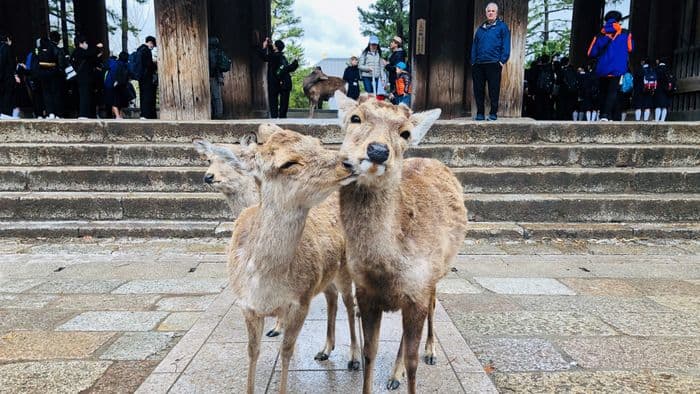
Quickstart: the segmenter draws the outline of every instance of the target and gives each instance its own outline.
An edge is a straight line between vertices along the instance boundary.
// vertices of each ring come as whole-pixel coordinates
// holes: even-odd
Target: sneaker
[[[81,120],[86,120],[89,118],[85,117],[79,117],[76,119]]]
[[[37,119],[44,119],[44,117],[42,116],[38,116]]]
[[[607,122],[610,121],[606,118],[604,117],[599,119],[601,120],[599,121],[603,122]]]
[[[48,119],[54,119],[57,117],[52,113],[48,115],[47,118]]]
[[[145,117],[141,117],[138,119],[142,120],[146,120],[146,118]]]
[[[485,116],[482,114],[477,114],[475,118],[476,121],[483,121],[485,120]]]
[[[497,119],[497,115],[493,114],[491,114],[490,116],[489,114],[488,120],[491,121],[496,121]]]

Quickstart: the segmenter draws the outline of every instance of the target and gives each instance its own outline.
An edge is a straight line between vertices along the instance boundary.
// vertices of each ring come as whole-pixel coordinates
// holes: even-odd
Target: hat
[[[379,40],[377,36],[373,35],[369,37],[369,44],[379,44]]]
[[[401,69],[405,71],[407,69],[407,65],[404,62],[400,62],[396,64],[396,67]]]
[[[392,40],[398,43],[398,44],[402,44],[402,40],[401,37],[397,36],[394,36]]]

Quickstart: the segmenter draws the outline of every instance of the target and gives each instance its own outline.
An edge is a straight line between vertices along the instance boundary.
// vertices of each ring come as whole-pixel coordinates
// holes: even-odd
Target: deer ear
[[[264,144],[269,139],[271,135],[277,132],[283,131],[283,129],[277,125],[270,123],[266,123],[260,125],[256,133],[257,141],[258,144]]]
[[[223,161],[228,165],[239,171],[244,172],[249,172],[251,167],[250,163],[249,163],[239,154],[235,153],[227,147],[223,146],[217,146],[213,145],[211,148],[212,152],[212,155]]]
[[[342,123],[345,119],[345,115],[350,112],[357,107],[358,103],[354,100],[348,97],[340,90],[336,90],[334,94],[334,98],[338,106],[338,118]]]
[[[414,126],[414,127],[410,132],[410,142],[412,146],[417,146],[426,134],[434,122],[440,117],[441,109],[435,109],[413,114],[409,119]]]
[[[192,142],[194,146],[196,151],[204,158],[208,159],[212,154],[212,145],[208,140],[204,139],[194,139]]]

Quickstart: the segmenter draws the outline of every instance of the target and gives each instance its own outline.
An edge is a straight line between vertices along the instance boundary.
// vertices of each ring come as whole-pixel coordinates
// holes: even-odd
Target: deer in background
[[[346,134],[339,153],[345,167],[354,175],[343,180],[340,195],[341,222],[345,233],[348,264],[356,289],[356,298],[360,312],[364,342],[363,354],[365,358],[363,392],[371,393],[382,315],[384,311],[401,310],[403,332],[393,373],[387,384],[388,389],[398,389],[400,376],[406,371],[409,393],[415,393],[419,348],[423,326],[427,317],[428,329],[424,360],[428,364],[435,364],[433,320],[436,302],[436,284],[447,272],[464,240],[467,220],[461,184],[445,165],[436,160],[420,158],[404,159],[403,155],[410,145],[417,145],[440,114],[439,109],[414,114],[405,104],[397,106],[363,97],[357,102],[337,91],[335,97],[339,105],[342,128]]]
[[[303,79],[303,89],[304,93],[309,100],[310,109],[309,118],[313,118],[316,107],[324,101],[326,101],[333,96],[336,90],[346,93],[345,82],[342,78],[328,76],[317,66],[312,70],[310,74]]]

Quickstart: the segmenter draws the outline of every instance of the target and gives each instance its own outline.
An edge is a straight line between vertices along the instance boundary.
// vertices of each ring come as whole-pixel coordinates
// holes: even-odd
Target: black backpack
[[[575,70],[569,67],[562,70],[563,75],[562,76],[562,80],[563,86],[566,91],[570,93],[575,93],[580,89],[579,84],[577,76]]]
[[[552,94],[554,89],[555,77],[554,71],[549,67],[543,67],[540,71],[538,77],[536,85],[538,92],[548,94]]]
[[[216,63],[216,67],[218,71],[223,73],[231,70],[232,61],[231,60],[225,53],[223,50],[219,49],[217,50]]]

